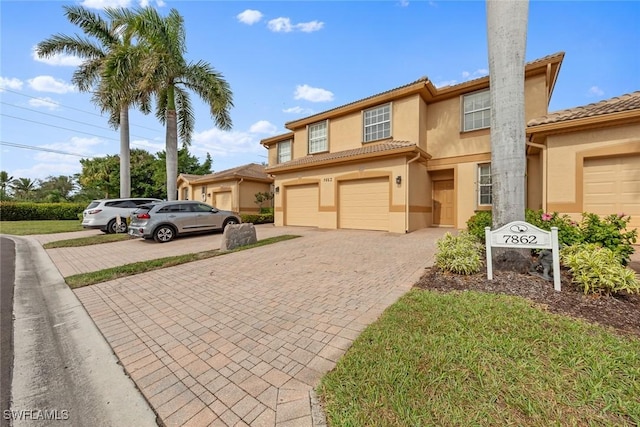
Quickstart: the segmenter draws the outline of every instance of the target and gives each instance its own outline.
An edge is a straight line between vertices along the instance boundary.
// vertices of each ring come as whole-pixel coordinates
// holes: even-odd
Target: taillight
[[[91,214],[96,214],[102,211],[101,209],[93,209],[95,210],[90,210],[86,213]]]
[[[141,219],[150,219],[150,215],[147,213],[136,214],[136,218]]]

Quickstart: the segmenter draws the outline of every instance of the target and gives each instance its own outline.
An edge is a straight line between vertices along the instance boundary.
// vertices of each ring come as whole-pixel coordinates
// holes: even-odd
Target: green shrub
[[[272,223],[274,222],[274,218],[273,214],[241,214],[241,219],[243,223],[250,223],[257,224]]]
[[[491,211],[479,211],[471,217],[469,219],[467,222],[467,231],[472,235],[478,238],[480,242],[485,242],[485,227],[492,227],[492,215]]]
[[[580,243],[584,240],[582,232],[578,223],[565,214],[561,215],[556,212],[552,213],[546,213],[542,210],[533,210],[527,209],[525,213],[525,221],[544,230],[550,231],[552,227],[558,227],[558,238],[560,247],[574,245]]]
[[[435,257],[435,263],[438,268],[458,274],[472,274],[478,272],[482,266],[482,244],[478,241],[476,237],[465,231],[461,231],[455,236],[450,233],[448,233],[442,238],[437,241],[437,246],[438,250]]]
[[[86,207],[86,203],[44,203],[22,202],[12,202],[2,201],[0,204],[0,219],[4,221],[42,220],[71,220],[78,219],[83,211]]]
[[[637,230],[625,231],[631,217],[621,214],[613,214],[603,218],[591,213],[583,213],[581,228],[585,242],[590,243],[596,243],[611,250],[619,256],[623,265],[627,265],[631,255],[634,251],[632,244],[636,242],[637,238]]]
[[[607,248],[602,248],[597,244],[590,243],[574,245],[561,250],[561,262],[570,269],[573,282],[586,294],[599,294],[608,295],[617,294],[623,291],[630,293],[640,293],[640,282],[637,278],[635,272],[622,265],[620,255]]]

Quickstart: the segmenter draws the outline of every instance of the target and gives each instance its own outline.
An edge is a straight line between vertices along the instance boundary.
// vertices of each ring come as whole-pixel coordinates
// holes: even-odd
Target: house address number
[[[506,234],[502,236],[505,244],[512,244],[516,245],[521,244],[523,245],[528,244],[537,244],[537,235],[514,235]]]
[[[333,178],[323,178],[323,182],[332,182],[333,180]]]

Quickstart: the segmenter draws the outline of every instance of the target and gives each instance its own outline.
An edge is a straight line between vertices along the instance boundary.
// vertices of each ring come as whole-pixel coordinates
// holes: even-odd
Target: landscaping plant
[[[621,255],[608,248],[604,248],[595,243],[586,243],[564,248],[561,252],[562,263],[570,269],[573,282],[586,294],[616,295],[623,291],[630,293],[640,293],[640,282],[636,277],[635,272],[625,267],[621,262]]]
[[[475,237],[466,231],[462,231],[456,235],[449,233],[437,241],[437,246],[438,250],[435,257],[435,263],[437,267],[457,274],[472,274],[478,272],[482,266],[482,245]]]

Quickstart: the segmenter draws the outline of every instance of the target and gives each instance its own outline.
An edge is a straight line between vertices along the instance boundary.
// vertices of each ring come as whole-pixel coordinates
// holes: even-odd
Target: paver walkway
[[[321,418],[312,417],[310,394],[323,375],[332,368],[362,330],[375,319],[416,281],[425,267],[432,264],[436,241],[446,230],[426,229],[404,235],[368,231],[304,229],[304,237],[82,288],[75,292],[141,391],[167,426],[191,425],[196,426],[311,426],[322,422]],[[149,244],[150,248],[172,246],[176,241],[169,244]],[[193,246],[190,239],[185,239],[179,246]],[[104,244],[92,250],[108,250],[110,244]],[[294,229],[281,229],[283,233],[296,234]]]

